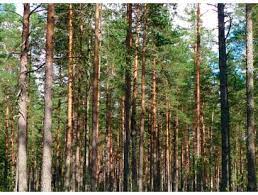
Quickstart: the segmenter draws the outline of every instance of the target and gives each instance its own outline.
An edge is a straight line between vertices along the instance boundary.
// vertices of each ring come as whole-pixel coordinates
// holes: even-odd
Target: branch
[[[34,70],[27,71],[26,74],[27,74],[38,71],[40,69],[46,64],[44,63],[39,66]]]
[[[230,24],[229,22],[229,28],[227,34],[225,38],[225,41],[228,37],[231,29],[232,23],[232,17],[229,16],[230,19],[229,20]]]
[[[29,14],[29,16],[35,12],[42,4],[41,2],[40,4],[33,9]]]

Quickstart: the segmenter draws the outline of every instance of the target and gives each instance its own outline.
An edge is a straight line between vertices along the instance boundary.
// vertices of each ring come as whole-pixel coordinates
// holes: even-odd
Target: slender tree
[[[178,191],[179,181],[178,175],[179,177],[178,170],[178,130],[179,122],[178,115],[176,115],[174,120],[174,124],[173,141],[173,163],[172,180],[172,191],[176,192]]]
[[[228,92],[228,81],[227,77],[228,73],[227,66],[226,41],[225,32],[225,24],[224,20],[225,16],[224,9],[225,5],[219,2],[218,7],[218,25],[219,29],[218,33],[219,45],[219,53],[220,85],[220,92],[221,114],[221,121],[222,153],[222,165],[221,186],[220,185],[221,191],[224,191],[229,190],[230,186],[230,148],[229,125],[229,115]]]
[[[148,5],[144,4],[143,27],[142,48],[142,59],[141,57],[142,62],[141,81],[141,110],[140,129],[140,139],[139,143],[140,147],[139,156],[139,179],[138,184],[140,193],[142,190],[143,192],[143,168],[144,148],[144,137],[145,113],[145,76],[146,56],[146,42],[147,36],[146,38],[147,32],[146,34],[147,22],[147,6]]]
[[[252,11],[252,5],[250,4],[246,4],[246,79],[247,79],[246,83],[247,105],[247,140],[246,138],[247,144],[247,163],[248,179],[248,183],[247,190],[250,191],[255,191],[257,190],[256,177],[256,168],[255,143],[254,112],[254,88],[253,73],[254,69],[253,62],[253,32]]]
[[[95,13],[95,41],[94,56],[93,77],[93,93],[92,102],[93,100],[92,107],[93,116],[92,121],[93,134],[92,145],[92,185],[92,191],[96,191],[97,189],[98,175],[98,144],[99,124],[99,89],[100,69],[100,60],[99,53],[100,47],[101,23],[101,4],[96,4]]]
[[[20,60],[20,69],[19,86],[20,90],[19,99],[19,106],[18,129],[18,160],[17,164],[18,182],[17,180],[18,186],[18,191],[27,191],[27,107],[28,91],[27,87],[28,87],[27,79],[28,63],[29,39],[29,30],[30,20],[29,22],[30,14],[30,5],[27,3],[25,3],[24,6],[23,20],[22,41],[22,46]]]
[[[201,137],[202,139],[201,132],[201,101],[200,82],[200,72],[201,58],[200,29],[200,5],[198,2],[197,6],[196,15],[196,38],[195,57],[196,74],[195,93],[195,98],[196,114],[195,112],[196,118],[196,130],[195,134],[196,146],[196,167],[196,173],[195,178],[196,176],[197,191],[201,191],[201,183],[202,177],[200,168],[201,148]]]
[[[68,17],[68,91],[67,120],[66,144],[66,162],[65,183],[65,187],[69,192],[70,186],[71,173],[72,149],[72,137],[73,137],[72,133],[73,123],[72,125],[73,117],[73,76],[74,72],[73,63],[73,8],[72,4],[69,4]]]
[[[127,24],[128,22],[126,41],[127,53],[126,58],[125,79],[125,101],[124,105],[125,109],[125,114],[124,127],[125,131],[124,150],[124,175],[123,190],[128,192],[129,163],[130,133],[130,119],[131,99],[131,63],[132,43],[132,4],[127,4]]]
[[[140,9],[138,4],[136,5],[135,20],[136,35],[134,43],[135,47],[134,52],[134,57],[133,72],[133,76],[132,103],[131,125],[131,135],[132,145],[131,143],[132,149],[132,159],[131,163],[132,167],[132,175],[131,173],[132,179],[132,185],[133,191],[138,191],[137,180],[137,165],[136,150],[136,146],[137,142],[136,141],[137,137],[136,136],[137,132],[136,113],[136,105],[138,90],[138,82],[137,84],[138,78],[138,64],[139,58],[138,54],[139,46],[139,29],[140,31],[139,19]]]
[[[10,125],[8,124],[10,123],[9,120],[9,103],[10,102],[6,102],[7,106],[6,104],[5,113],[5,123],[4,127],[5,131],[5,150],[4,165],[5,163],[4,174],[5,178],[7,178],[8,178],[9,162],[9,129]],[[8,189],[8,180],[6,179],[5,182],[5,189]],[[6,98],[7,100],[8,101],[8,97]]]
[[[53,74],[53,46],[54,36],[55,14],[55,5],[53,4],[49,4],[48,7],[47,23],[46,42],[46,56],[45,79],[45,86],[44,97],[45,105],[44,116],[43,139],[43,151],[42,164],[41,187],[41,191],[51,191],[51,187],[52,175],[51,171],[52,161],[52,137],[51,133],[52,121],[52,96]]]
[[[152,127],[153,145],[153,171],[154,187],[154,191],[159,191],[159,181],[157,169],[158,167],[157,162],[158,164],[158,151],[157,147],[158,143],[158,133],[157,114],[157,77],[156,62],[156,58],[154,57],[152,65],[152,98],[151,102],[152,120]]]

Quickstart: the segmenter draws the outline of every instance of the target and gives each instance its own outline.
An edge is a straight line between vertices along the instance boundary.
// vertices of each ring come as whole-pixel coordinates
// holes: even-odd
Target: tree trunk
[[[178,124],[179,126],[178,121],[178,116],[175,116],[175,122],[173,138],[173,164],[172,181],[172,190],[173,192],[177,192],[178,190],[178,174],[179,176],[178,171]]]
[[[12,115],[10,123],[11,127],[10,126],[11,130],[10,144],[11,150],[11,169],[12,177],[14,181],[12,181],[12,186],[15,185],[15,173],[16,161],[16,157],[15,142],[16,138],[15,133],[14,120],[15,122],[14,115],[13,111],[12,109],[11,114]]]
[[[120,185],[121,185],[120,189],[122,189],[119,191],[126,191],[124,190],[123,189],[123,182],[124,166],[124,154],[123,156],[124,152],[124,144],[126,139],[125,134],[125,128],[124,130],[125,124],[124,126],[125,122],[125,105],[124,107],[125,100],[125,96],[122,96],[120,101],[121,111],[120,109],[121,121],[120,133],[121,135],[121,140],[120,144],[121,148],[121,152],[123,152],[123,154],[121,154],[120,166],[121,170],[120,175]]]
[[[132,159],[131,163],[132,169],[132,176],[131,174],[132,180],[132,190],[134,191],[138,191],[137,180],[137,163],[136,152],[137,138],[137,134],[136,109],[136,105],[138,90],[137,84],[138,70],[138,61],[139,37],[139,32],[140,28],[139,23],[139,5],[136,5],[135,21],[136,23],[136,32],[135,45],[134,56],[133,75],[133,89],[132,94],[133,92],[132,101],[132,105],[131,124],[131,135],[132,145],[131,143],[132,149]]]
[[[74,72],[73,63],[73,22],[72,24],[73,18],[73,9],[72,4],[69,4],[68,17],[68,93],[67,114],[67,122],[66,143],[66,162],[65,183],[65,191],[69,191],[71,187],[70,183],[71,179],[71,171],[72,151],[72,133],[73,123],[72,125],[73,117],[73,89],[73,76]]]
[[[167,184],[167,188],[168,192],[171,192],[171,182],[170,165],[170,111],[169,104],[167,103],[166,120],[166,172]]]
[[[131,98],[131,63],[132,43],[132,4],[127,4],[127,20],[128,24],[126,41],[127,53],[126,59],[125,78],[125,104],[124,102],[125,110],[125,128],[125,133],[124,152],[124,187],[123,191],[128,191],[129,163],[130,133],[130,118]]]
[[[196,76],[196,87],[195,92],[196,116],[196,131],[195,135],[196,143],[196,159],[195,157],[196,163],[196,176],[195,174],[197,185],[197,191],[202,191],[202,186],[201,182],[202,178],[201,167],[201,141],[202,143],[201,136],[201,103],[200,84],[200,69],[201,59],[201,55],[200,46],[201,48],[200,41],[200,5],[198,2],[197,7],[196,16],[197,14],[196,23],[196,47],[195,56]]]
[[[252,5],[250,4],[246,4],[246,61],[247,59],[246,68],[246,83],[247,105],[247,140],[246,138],[247,144],[247,163],[248,179],[248,183],[247,190],[250,191],[255,191],[257,190],[256,177],[256,169],[255,164],[256,166],[255,147],[255,130],[254,125],[255,127],[254,118],[254,88],[253,73],[254,69],[253,62],[253,32],[252,11]]]
[[[41,187],[41,191],[51,191],[51,183],[52,175],[51,171],[52,155],[52,138],[51,134],[52,120],[52,94],[53,72],[53,42],[55,18],[55,8],[54,4],[49,4],[48,7],[47,25],[46,42],[46,55],[45,78],[45,92],[44,96],[45,104],[44,116],[43,139],[43,151],[42,164]]]
[[[157,150],[158,140],[157,142],[158,136],[157,117],[157,103],[156,82],[157,75],[156,68],[156,58],[154,58],[152,65],[152,98],[151,102],[152,110],[152,127],[153,145],[153,152],[152,150],[153,158],[153,172],[154,186],[154,191],[159,191],[159,185],[157,174],[158,176],[157,168],[158,168],[157,164],[158,160],[157,157],[158,159],[157,153],[158,155],[158,148]]]
[[[144,148],[144,134],[145,116],[145,75],[146,57],[146,42],[147,36],[146,38],[147,18],[146,19],[147,11],[147,6],[148,5],[144,4],[143,28],[142,49],[142,65],[141,84],[141,110],[140,129],[140,139],[139,143],[140,147],[139,156],[139,179],[138,183],[139,191],[142,192],[143,190],[143,166]]]
[[[112,139],[112,126],[111,128],[112,122],[112,105],[111,107],[112,101],[111,103],[112,96],[111,98],[112,93],[107,83],[106,96],[106,132],[107,138],[106,136],[107,142],[108,159],[107,162],[107,177],[108,191],[113,191],[113,173],[112,175],[113,167],[113,162],[112,160],[113,156]],[[110,76],[109,74],[108,76]]]
[[[4,185],[6,191],[8,191],[8,180],[7,180],[9,173],[8,175],[9,165],[9,116],[10,118],[9,113],[9,107],[8,102],[5,103],[8,105],[6,105],[5,114],[5,129],[4,127],[5,131],[5,150],[4,165],[5,163],[4,168],[5,166],[4,171],[4,177],[6,178],[4,182],[5,187]],[[6,100],[8,101],[8,99]]]
[[[92,169],[92,191],[96,191],[97,189],[98,175],[98,143],[99,123],[99,89],[100,69],[100,59],[99,55],[100,45],[100,39],[101,31],[100,27],[101,23],[101,4],[96,4],[95,15],[95,40],[94,57],[93,78],[93,93],[92,102],[93,100],[92,107],[93,116],[92,121],[93,134],[92,145],[92,165],[91,163]]]
[[[84,125],[84,154],[83,171],[83,190],[86,191],[87,189],[86,184],[87,186],[87,179],[86,174],[89,169],[88,168],[89,163],[88,159],[89,155],[89,144],[88,121],[88,111],[89,105],[88,107],[89,100],[88,95],[88,91],[86,91],[84,103],[85,104]]]
[[[17,160],[18,166],[17,165],[18,173],[18,182],[17,180],[18,187],[18,191],[27,191],[27,132],[27,109],[28,91],[27,87],[28,87],[27,79],[28,63],[29,40],[29,27],[30,9],[30,5],[27,3],[25,3],[24,6],[23,20],[22,41],[22,49],[20,59],[20,69],[19,86],[20,90],[19,99],[19,106],[18,129],[18,156]]]
[[[228,97],[227,76],[227,62],[225,32],[225,27],[224,16],[225,18],[224,9],[224,4],[219,3],[218,6],[218,13],[219,41],[219,58],[220,80],[220,91],[221,113],[221,124],[222,146],[222,166],[221,187],[220,185],[221,191],[225,191],[230,190],[230,167],[231,169],[230,162],[230,147],[229,126],[229,112]]]
[[[58,190],[61,186],[60,187],[61,175],[61,142],[60,138],[61,132],[61,98],[58,99],[57,116],[58,116],[57,123],[56,138],[55,143],[56,141],[56,146],[55,150],[56,154],[55,167],[55,173],[56,177],[54,181],[55,185],[55,188]]]

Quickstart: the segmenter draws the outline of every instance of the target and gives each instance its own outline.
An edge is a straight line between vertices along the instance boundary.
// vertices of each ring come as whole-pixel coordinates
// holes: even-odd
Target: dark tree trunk
[[[7,180],[9,173],[9,116],[10,118],[9,113],[9,107],[8,102],[5,103],[8,105],[6,105],[5,114],[5,126],[4,124],[5,128],[5,150],[4,165],[5,169],[4,167],[4,177],[6,178],[4,182],[4,186],[6,191],[8,191],[8,180]],[[8,99],[6,100],[8,101]]]
[[[222,166],[221,185],[220,187],[221,191],[226,191],[230,190],[230,167],[231,169],[230,162],[230,147],[229,124],[229,113],[228,94],[227,77],[228,73],[227,68],[227,62],[225,30],[225,24],[224,17],[225,19],[224,8],[224,4],[219,3],[218,6],[218,21],[219,33],[218,37],[219,41],[219,58],[220,80],[220,92],[221,114],[221,124],[222,146]]]
[[[127,4],[127,20],[128,24],[126,41],[127,53],[126,59],[125,78],[125,104],[124,102],[125,110],[125,128],[125,133],[124,152],[124,187],[123,191],[128,191],[129,168],[129,161],[130,131],[130,119],[131,99],[131,63],[132,43],[132,4]]]

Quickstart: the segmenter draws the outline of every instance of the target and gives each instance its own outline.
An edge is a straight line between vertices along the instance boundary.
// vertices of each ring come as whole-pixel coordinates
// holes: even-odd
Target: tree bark
[[[124,102],[125,110],[125,119],[124,123],[125,127],[124,126],[125,132],[124,153],[124,181],[123,185],[124,187],[123,191],[128,191],[129,163],[130,133],[130,123],[131,95],[131,63],[132,43],[132,4],[127,4],[127,22],[128,24],[126,41],[127,53],[126,59],[125,78],[125,104]]]
[[[195,135],[196,143],[196,163],[196,176],[195,174],[197,185],[197,191],[202,191],[202,186],[201,182],[202,178],[201,167],[201,141],[202,143],[201,137],[202,139],[201,132],[201,102],[200,83],[200,70],[201,58],[200,31],[200,5],[198,2],[197,6],[196,15],[197,15],[196,20],[196,47],[195,56],[196,76],[196,84],[195,93],[196,119],[196,131]]]
[[[107,142],[108,159],[107,162],[107,177],[108,191],[112,191],[113,189],[113,173],[112,175],[113,167],[113,156],[112,137],[112,126],[111,128],[112,122],[112,105],[111,99],[112,99],[111,95],[112,95],[111,89],[110,89],[108,84],[107,83],[106,96],[106,132],[107,138],[106,136]],[[108,76],[110,76],[109,74]]]
[[[132,149],[132,159],[131,163],[132,169],[132,190],[134,191],[138,191],[137,180],[137,163],[136,152],[137,138],[137,134],[136,109],[136,104],[138,92],[138,86],[137,88],[138,82],[137,84],[138,70],[138,62],[139,58],[138,54],[139,46],[139,20],[139,5],[135,5],[136,7],[135,19],[136,25],[135,23],[136,33],[134,55],[133,74],[133,89],[132,94],[133,92],[132,101],[132,105],[131,124],[131,135],[132,145],[131,143]]]
[[[254,88],[253,73],[254,69],[253,62],[253,32],[252,11],[252,5],[250,4],[246,4],[246,61],[247,59],[246,68],[246,83],[247,105],[247,137],[246,141],[247,147],[247,163],[248,179],[248,183],[247,190],[250,191],[255,191],[257,190],[256,177],[256,169],[255,142],[255,127],[254,129],[255,124],[254,117]]]
[[[168,192],[171,192],[171,182],[170,165],[170,111],[170,107],[167,101],[167,106],[166,110],[167,108],[166,115],[166,170],[167,188]]]
[[[100,59],[99,55],[100,45],[100,39],[101,31],[100,27],[101,23],[101,4],[96,4],[95,13],[95,41],[94,56],[93,77],[93,93],[92,102],[93,100],[92,107],[93,116],[92,121],[93,132],[92,147],[92,179],[92,191],[96,191],[97,189],[98,175],[98,144],[99,124],[99,89],[100,69]]]
[[[66,161],[65,184],[65,190],[68,191],[70,190],[71,172],[72,151],[72,133],[73,123],[72,125],[73,117],[73,76],[74,72],[73,63],[73,16],[73,9],[72,4],[69,4],[68,17],[68,93],[67,114],[67,121],[66,142]]]
[[[173,138],[173,164],[172,181],[172,190],[173,192],[177,192],[178,190],[178,175],[179,177],[178,170],[178,124],[179,126],[178,121],[178,117],[176,114],[175,119],[174,131]]]
[[[158,135],[157,116],[157,81],[156,83],[157,79],[156,62],[156,58],[154,58],[152,65],[152,98],[151,102],[152,110],[152,127],[153,145],[153,172],[154,186],[154,191],[159,191],[158,170],[157,171],[158,165],[158,155],[158,147],[157,149],[158,143]]]
[[[29,27],[30,9],[30,5],[27,3],[25,3],[24,6],[23,20],[22,41],[22,49],[20,59],[20,69],[19,86],[20,90],[19,99],[19,106],[18,129],[18,156],[17,160],[18,166],[17,165],[18,173],[18,182],[17,180],[18,187],[18,191],[22,192],[27,191],[27,132],[27,111],[28,89],[28,83],[27,79],[28,63],[29,40]]]
[[[143,167],[144,147],[144,135],[145,115],[145,76],[146,56],[146,42],[147,36],[146,38],[147,32],[146,34],[147,22],[147,4],[144,4],[143,26],[142,49],[142,65],[141,84],[141,110],[140,129],[140,139],[139,143],[140,147],[139,154],[139,178],[138,183],[139,191],[142,192],[143,190]]]
[[[218,37],[219,41],[219,58],[220,80],[220,91],[221,113],[221,124],[222,146],[222,167],[221,184],[220,189],[221,187],[221,191],[225,191],[230,190],[230,167],[231,169],[230,162],[230,146],[229,125],[229,107],[228,100],[227,73],[228,75],[227,68],[227,60],[226,49],[225,26],[224,17],[225,19],[224,8],[225,4],[219,3],[218,6],[218,21],[219,33]]]
[[[54,36],[55,14],[55,5],[53,4],[49,4],[48,7],[47,25],[46,42],[46,56],[45,79],[45,92],[44,96],[45,104],[44,116],[43,139],[43,151],[42,164],[41,187],[41,191],[51,191],[51,185],[52,175],[51,171],[52,159],[52,138],[51,134],[52,120],[52,95],[53,73],[53,46]]]
[[[9,107],[8,102],[5,103],[8,105],[6,105],[5,114],[5,126],[4,124],[5,128],[5,150],[4,165],[5,163],[4,168],[5,166],[4,171],[4,177],[6,178],[4,182],[5,187],[4,185],[6,191],[8,191],[8,180],[7,180],[9,173],[8,175],[9,165],[9,125],[10,127],[9,122]],[[7,100],[8,101],[8,97]]]

